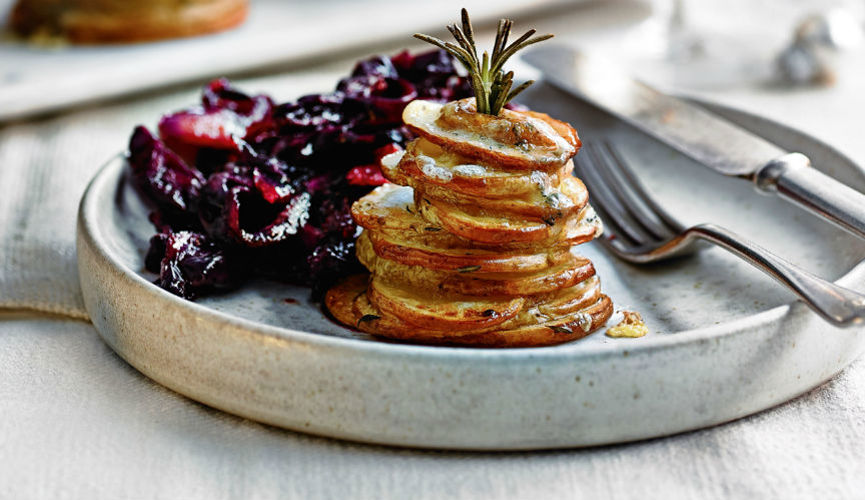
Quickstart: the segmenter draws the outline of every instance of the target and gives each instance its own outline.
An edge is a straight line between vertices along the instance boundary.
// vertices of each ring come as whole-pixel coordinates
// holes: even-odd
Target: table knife
[[[820,216],[857,236],[865,238],[865,195],[811,167],[811,161],[803,154],[788,151],[702,108],[656,90],[631,78],[609,61],[589,56],[569,47],[552,45],[534,49],[522,56],[525,61],[538,69],[550,83],[616,116],[700,163],[722,174],[752,180],[762,193],[774,194]]]

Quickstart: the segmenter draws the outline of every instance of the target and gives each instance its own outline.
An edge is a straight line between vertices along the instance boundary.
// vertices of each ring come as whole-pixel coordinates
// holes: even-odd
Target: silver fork
[[[775,255],[767,250],[728,230],[714,224],[701,224],[686,228],[667,213],[651,198],[616,149],[607,142],[583,148],[575,161],[577,174],[589,189],[592,206],[596,208],[605,224],[606,235],[600,239],[607,248],[620,258],[632,263],[643,264],[665,260],[677,256],[689,254],[700,249],[699,239],[719,246],[740,257],[787,287],[824,319],[838,326],[849,326],[862,322],[865,317],[865,296],[820,278]]]

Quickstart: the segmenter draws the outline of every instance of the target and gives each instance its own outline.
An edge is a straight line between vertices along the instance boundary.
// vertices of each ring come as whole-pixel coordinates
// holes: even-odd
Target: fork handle
[[[757,172],[754,180],[761,191],[768,194],[774,193],[787,200],[813,213],[861,238],[865,238],[865,195],[811,167],[810,160],[800,153],[790,153],[771,162]]]
[[[781,258],[767,250],[721,227],[711,224],[704,224],[693,227],[686,231],[685,236],[709,241],[722,247],[740,257],[787,287],[824,319],[838,326],[848,326],[862,321],[865,316],[865,296],[816,276]]]

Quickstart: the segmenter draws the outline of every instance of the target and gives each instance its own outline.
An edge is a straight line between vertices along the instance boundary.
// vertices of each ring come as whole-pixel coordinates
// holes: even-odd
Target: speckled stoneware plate
[[[103,168],[89,186],[79,209],[78,252],[81,281],[88,312],[105,341],[131,365],[161,384],[202,403],[255,420],[308,433],[390,445],[459,449],[532,449],[597,445],[661,436],[725,422],[779,404],[826,381],[853,360],[865,347],[863,330],[831,328],[770,279],[718,249],[663,265],[638,268],[615,260],[596,243],[583,246],[617,307],[641,311],[652,332],[640,339],[612,339],[599,332],[584,339],[556,347],[504,350],[415,346],[383,342],[332,324],[309,299],[306,289],[259,281],[230,294],[189,303],[157,288],[141,264],[152,229],[146,219],[147,209],[129,183],[124,161],[120,157]],[[615,141],[668,210],[688,222],[710,221],[727,225],[804,267],[854,288],[863,288],[865,244],[806,213],[773,198],[759,196],[746,182],[720,177],[611,118],[543,85],[537,85],[526,100],[532,107],[573,123],[586,143],[602,135]],[[809,154],[817,167],[862,190],[865,176],[853,163],[826,145],[780,125],[733,110],[714,107],[716,111],[786,147]]]

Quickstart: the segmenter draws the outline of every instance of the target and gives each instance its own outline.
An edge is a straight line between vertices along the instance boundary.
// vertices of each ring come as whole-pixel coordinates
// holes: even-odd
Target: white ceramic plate
[[[263,422],[305,432],[374,443],[454,449],[528,449],[596,445],[660,436],[721,423],[779,404],[826,381],[853,360],[865,346],[862,329],[837,330],[819,319],[770,279],[718,249],[659,266],[636,267],[616,261],[597,244],[584,245],[585,254],[594,260],[605,290],[618,306],[642,312],[652,332],[641,339],[610,339],[600,332],[575,342],[548,348],[498,350],[416,346],[382,342],[332,324],[308,298],[308,290],[259,281],[228,295],[188,303],[155,287],[141,264],[151,230],[146,208],[128,182],[124,160],[118,157],[95,177],[81,203],[78,230],[78,252],[81,281],[88,312],[105,341],[124,359],[157,382],[208,405]],[[532,107],[574,123],[585,142],[604,135],[619,144],[661,203],[688,223],[710,221],[726,225],[818,274],[861,288],[865,274],[864,243],[777,199],[759,196],[745,181],[722,178],[609,117],[544,85],[536,85],[526,99]],[[826,145],[775,123],[729,109],[712,109],[788,148],[809,154],[819,168],[862,190],[865,176],[854,164]]]

